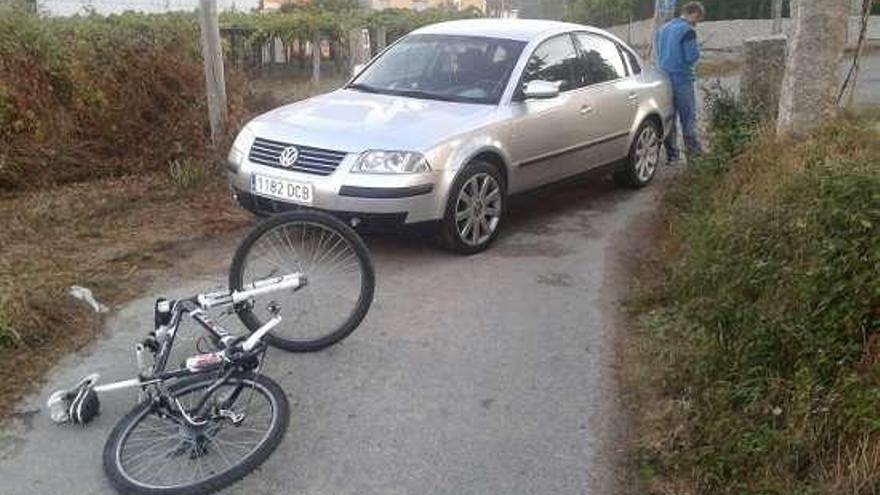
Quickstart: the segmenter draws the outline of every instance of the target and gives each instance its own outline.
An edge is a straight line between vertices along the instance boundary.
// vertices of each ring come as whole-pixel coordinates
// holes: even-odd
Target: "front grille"
[[[287,170],[299,171],[324,176],[330,175],[338,166],[346,156],[345,152],[329,150],[280,142],[261,138],[256,138],[249,152],[249,160],[255,163]],[[299,153],[295,164],[289,167],[282,166],[279,161],[279,157],[284,149],[291,146],[295,146]]]

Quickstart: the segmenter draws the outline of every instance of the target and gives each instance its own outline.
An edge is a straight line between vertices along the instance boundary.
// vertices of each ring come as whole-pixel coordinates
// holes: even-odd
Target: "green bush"
[[[183,155],[205,161],[213,156],[208,137],[203,67],[199,50],[198,23],[194,14],[127,14],[106,16],[91,15],[66,18],[44,18],[21,10],[0,8],[0,191],[31,189],[53,184],[148,172],[164,172],[165,165]],[[384,25],[391,39],[426,23],[477,15],[474,11],[431,9],[425,11],[393,10],[378,12],[363,10],[323,11],[305,7],[288,13],[257,14],[229,13],[222,15],[223,25],[249,30],[250,41],[257,44],[272,37],[309,39],[319,30],[323,36],[347,39],[349,28]],[[235,129],[245,113],[243,77],[231,66],[226,71],[229,102],[229,129]]]
[[[204,78],[197,43],[197,25],[191,16],[127,14],[107,17],[44,18],[16,11],[0,14],[0,156],[5,165],[0,171],[0,191],[159,169],[181,148],[195,154],[207,153],[207,141],[205,129]]]
[[[338,39],[347,43],[348,31],[355,28],[365,27],[372,28],[383,26],[386,30],[388,43],[393,40],[421,26],[445,21],[478,17],[482,15],[478,10],[470,9],[461,11],[439,8],[432,8],[418,11],[407,9],[366,10],[362,9],[325,10],[308,7],[296,7],[277,13],[252,13],[228,12],[221,15],[221,22],[224,27],[248,31],[250,40],[259,43],[276,37],[288,42],[297,39],[309,40],[319,31],[323,36]]]
[[[781,143],[759,133],[760,125],[733,100],[722,98],[712,111],[713,151],[667,195],[668,225],[662,283],[645,295],[643,338],[651,381],[673,405],[660,421],[676,423],[682,433],[645,447],[645,463],[661,479],[685,480],[692,492],[708,494],[867,494],[880,492],[880,258],[880,140],[873,126],[856,119],[841,119],[807,141]]]

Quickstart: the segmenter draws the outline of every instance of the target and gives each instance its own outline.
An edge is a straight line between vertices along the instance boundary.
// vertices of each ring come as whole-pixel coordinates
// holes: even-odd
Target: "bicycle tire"
[[[253,248],[265,236],[277,229],[308,225],[323,228],[340,236],[352,251],[360,271],[360,288],[356,303],[346,319],[340,324],[326,330],[322,329],[319,335],[310,338],[300,339],[286,338],[274,330],[265,336],[265,340],[269,345],[291,352],[311,352],[318,351],[335,344],[347,337],[358,327],[366,315],[372,302],[375,288],[375,274],[368,250],[364,242],[354,230],[333,216],[313,210],[299,210],[275,215],[259,223],[245,238],[236,249],[230,269],[229,284],[231,290],[241,290],[244,283],[245,264]],[[248,308],[240,305],[236,309],[239,318],[249,331],[256,331],[264,323]],[[307,285],[303,290],[310,290]],[[307,278],[311,275],[305,272]]]
[[[238,463],[229,469],[210,477],[194,483],[169,487],[152,487],[133,479],[122,465],[121,454],[129,435],[141,420],[150,414],[154,406],[149,402],[139,404],[117,422],[106,442],[103,453],[103,463],[104,469],[111,483],[120,493],[140,495],[206,495],[227,487],[246,476],[264,462],[279,446],[288,428],[290,412],[288,400],[282,388],[274,381],[264,375],[252,375],[248,377],[231,378],[232,382],[240,380],[253,385],[267,394],[276,409],[270,429],[264,441]],[[176,397],[186,392],[210,386],[215,380],[215,375],[198,377],[180,382],[170,387],[170,393]]]

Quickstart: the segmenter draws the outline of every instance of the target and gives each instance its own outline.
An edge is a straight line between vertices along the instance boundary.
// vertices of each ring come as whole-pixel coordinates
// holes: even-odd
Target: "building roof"
[[[481,36],[527,41],[538,38],[542,38],[560,32],[565,32],[575,30],[594,30],[595,28],[570,23],[548,20],[501,18],[485,18],[450,21],[431,25],[418,29],[413,33],[426,34],[443,34]]]

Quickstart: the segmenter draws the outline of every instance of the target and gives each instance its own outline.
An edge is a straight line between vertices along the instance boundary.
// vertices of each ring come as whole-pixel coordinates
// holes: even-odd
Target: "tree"
[[[780,102],[777,129],[778,135],[785,137],[797,137],[810,133],[836,114],[838,109],[836,98],[840,83],[838,73],[846,41],[847,26],[850,4],[849,0],[799,0],[796,8],[795,30],[790,42]]]
[[[627,22],[635,9],[636,5],[636,0],[570,0],[568,4],[566,19],[575,22],[600,26],[607,26]]]

